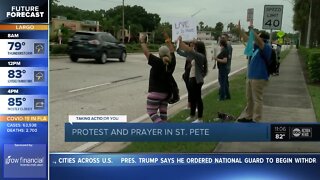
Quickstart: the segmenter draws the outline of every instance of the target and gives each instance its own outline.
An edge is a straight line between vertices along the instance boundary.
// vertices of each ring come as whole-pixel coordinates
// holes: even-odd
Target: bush
[[[128,53],[142,52],[142,49],[140,44],[126,44],[126,49]],[[161,45],[155,44],[148,44],[149,51],[152,52],[157,52],[160,46]]]
[[[314,82],[320,82],[320,50],[316,51],[310,51],[308,58],[307,66],[311,81]]]
[[[63,44],[59,45],[60,44],[53,44],[55,45],[50,45],[50,54],[67,54],[67,49],[68,45],[67,44]]]
[[[299,51],[299,52],[303,57],[306,61],[308,58],[308,49],[302,46],[301,46],[298,51]]]

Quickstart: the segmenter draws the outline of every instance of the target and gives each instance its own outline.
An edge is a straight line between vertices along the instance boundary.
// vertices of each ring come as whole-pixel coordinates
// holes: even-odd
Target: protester
[[[145,37],[143,36],[140,37],[141,46],[144,54],[148,60],[148,64],[151,66],[149,78],[149,83],[147,99],[147,112],[151,119],[155,123],[166,122],[168,118],[167,113],[168,101],[171,95],[171,82],[172,74],[174,71],[176,63],[176,59],[174,53],[174,48],[172,44],[170,39],[168,39],[165,33],[166,42],[168,46],[161,46],[159,49],[159,57],[156,56],[150,53],[146,43],[145,42]]]
[[[206,76],[208,69],[206,53],[206,49],[204,43],[200,41],[196,41],[194,45],[194,49],[190,47],[182,41],[182,37],[180,35],[178,39],[179,43],[179,49],[183,50],[189,56],[193,59],[191,62],[191,66],[189,78],[190,92],[191,107],[190,112],[190,116],[185,120],[191,120],[195,119],[196,109],[198,110],[197,119],[192,122],[194,123],[199,123],[203,122],[203,103],[201,93],[201,89],[204,82],[204,77]]]
[[[189,55],[182,50],[178,48],[177,51],[177,53],[181,56],[185,57],[186,58],[184,70],[185,70],[182,76],[182,78],[184,81],[187,89],[188,95],[188,103],[187,107],[190,108],[191,108],[190,90],[189,79],[191,67],[191,61],[193,60],[191,56],[187,56]],[[194,48],[194,43],[196,42],[192,41],[188,43],[190,48]]]
[[[228,56],[227,61],[227,73],[229,76],[229,74],[231,70],[231,64],[232,58],[233,48],[229,39],[229,35],[225,33],[225,34],[222,35],[221,38],[227,41]],[[229,89],[229,79],[227,75],[226,79],[227,77],[226,83],[227,81],[227,88],[226,95],[226,99],[231,99],[231,97]]]
[[[280,62],[280,58],[281,50],[282,46],[278,43],[277,44],[276,50],[277,60],[277,64],[276,71],[275,75],[279,75]]]
[[[272,49],[271,45],[268,42],[269,36],[266,32],[262,32],[258,35],[257,33],[253,31],[252,27],[250,27],[251,35],[254,40],[253,51],[251,58],[249,58],[247,74],[246,91],[247,104],[244,117],[238,120],[238,122],[251,122],[260,121],[262,117],[263,97],[263,92],[268,82],[269,76],[265,60],[270,62]],[[248,36],[242,31],[240,25],[239,28],[240,32],[245,41],[248,39]],[[247,47],[251,43],[253,42],[248,42]]]
[[[214,58],[217,62],[218,69],[219,71],[218,78],[220,86],[219,91],[219,101],[223,101],[226,100],[227,96],[227,92],[229,92],[227,84],[227,78],[228,74],[227,65],[227,61],[229,53],[228,52],[227,43],[225,39],[221,39],[219,44],[221,48],[221,50],[219,54]]]

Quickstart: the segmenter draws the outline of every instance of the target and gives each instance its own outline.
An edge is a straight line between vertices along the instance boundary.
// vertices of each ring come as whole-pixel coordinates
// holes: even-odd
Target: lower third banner
[[[173,179],[194,180],[274,180],[315,180],[320,178],[320,154],[91,154],[69,153],[65,154],[50,154],[50,180],[71,179],[77,179],[86,180],[115,179],[119,180],[126,179],[136,179],[169,180]]]

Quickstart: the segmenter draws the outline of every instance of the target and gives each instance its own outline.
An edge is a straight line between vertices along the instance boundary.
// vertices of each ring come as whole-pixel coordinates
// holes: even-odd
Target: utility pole
[[[124,25],[124,0],[122,0],[122,43],[124,43],[124,39],[126,39],[124,37],[125,35],[124,28],[125,30]]]
[[[310,6],[309,18],[308,25],[307,39],[306,43],[306,47],[309,48],[310,48],[310,43],[311,29],[311,25],[312,21],[311,20],[312,6],[312,0],[309,0]]]

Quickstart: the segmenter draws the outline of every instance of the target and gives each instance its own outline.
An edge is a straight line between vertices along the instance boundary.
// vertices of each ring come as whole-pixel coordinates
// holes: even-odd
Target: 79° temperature
[[[15,48],[14,50],[19,50],[23,47],[21,46],[25,46],[25,42],[8,42],[9,46],[10,44],[9,50],[13,50],[12,49]]]

